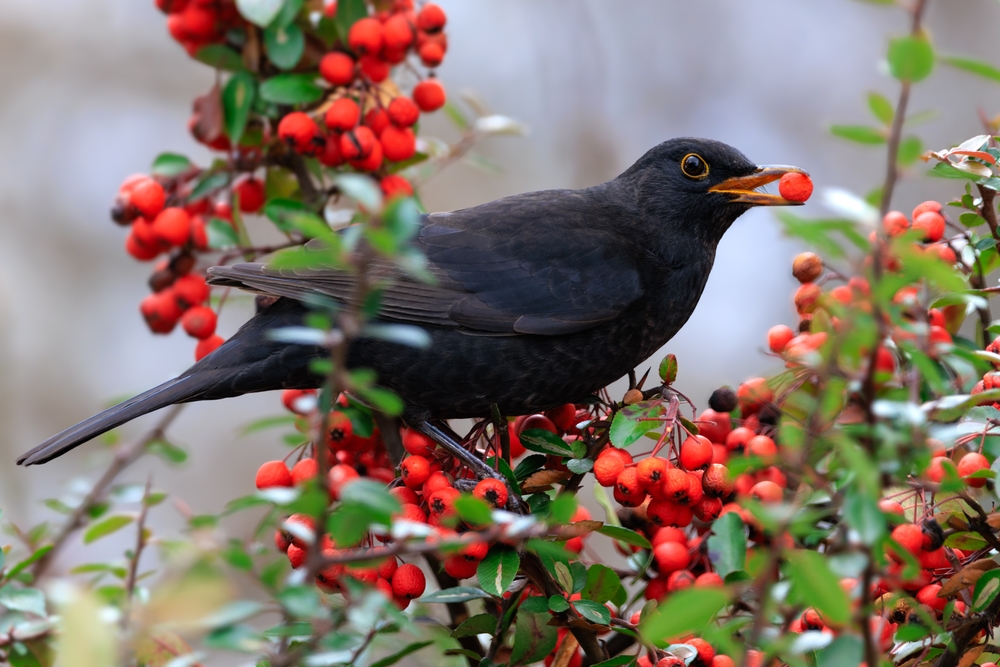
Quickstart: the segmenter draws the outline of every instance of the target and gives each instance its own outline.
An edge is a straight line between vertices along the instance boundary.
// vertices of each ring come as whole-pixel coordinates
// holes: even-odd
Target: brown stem
[[[72,533],[84,525],[86,517],[91,509],[100,503],[106,492],[118,475],[143,455],[150,443],[163,438],[166,430],[183,408],[183,404],[171,406],[155,426],[147,433],[117,450],[111,464],[83,500],[73,511],[52,543],[52,549],[35,563],[31,570],[36,581],[44,573]]]

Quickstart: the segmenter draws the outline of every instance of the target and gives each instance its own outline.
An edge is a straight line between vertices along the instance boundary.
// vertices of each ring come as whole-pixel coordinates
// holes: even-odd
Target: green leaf
[[[237,7],[241,15],[249,21],[263,28],[267,26],[278,15],[282,8],[283,0],[236,0]]]
[[[547,608],[553,612],[558,613],[564,612],[570,608],[570,604],[563,595],[552,595],[547,601]]]
[[[333,241],[336,236],[324,220],[307,208],[302,202],[292,199],[279,197],[269,200],[264,207],[264,213],[282,232],[300,231],[308,238],[321,238],[328,242]]]
[[[533,454],[526,457],[520,461],[514,470],[514,474],[517,480],[522,481],[545,466],[547,459],[545,456],[538,454]]]
[[[514,548],[503,544],[494,544],[490,549],[486,557],[480,563],[477,569],[477,577],[480,584],[485,591],[496,597],[501,597],[511,585],[520,565],[520,558]]]
[[[909,136],[902,139],[899,145],[897,155],[897,162],[902,165],[906,166],[915,163],[923,153],[924,150],[922,142],[918,136]]]
[[[202,199],[229,184],[230,176],[228,172],[223,171],[217,172],[204,172],[200,177],[191,193],[187,198],[187,201],[192,202]]]
[[[572,458],[574,455],[570,445],[553,433],[544,429],[532,428],[522,431],[519,436],[521,444],[527,449],[545,454],[549,454],[562,457],[568,457]]]
[[[406,656],[434,643],[433,639],[411,643],[399,651],[391,655],[372,663],[370,667],[388,667],[394,664]]]
[[[528,596],[520,606],[519,609],[530,613],[541,613],[549,611],[549,600],[543,596]]]
[[[623,527],[606,524],[598,529],[597,532],[629,545],[637,546],[647,549],[653,548],[651,544],[644,536],[637,532]]]
[[[587,579],[581,594],[583,598],[599,603],[607,602],[613,598],[621,586],[621,579],[614,570],[604,565],[598,563],[591,566],[587,572]]]
[[[293,415],[279,415],[281,416],[268,417],[262,418],[249,423],[240,430],[240,435],[247,435],[276,427],[293,426],[297,418]]]
[[[287,73],[277,75],[266,80],[260,85],[259,92],[262,99],[268,102],[285,105],[306,104],[319,100],[323,94],[323,89],[315,83],[315,75],[307,74],[293,74]]]
[[[304,4],[304,0],[283,0],[283,5],[281,10],[268,27],[285,26],[289,25],[296,19]]]
[[[596,663],[591,667],[622,667],[633,662],[636,656],[628,655],[620,655],[598,663]]]
[[[492,523],[491,505],[481,499],[468,494],[464,494],[455,500],[454,505],[456,512],[461,519],[474,526],[485,526]]]
[[[886,125],[891,124],[895,113],[893,104],[884,96],[876,92],[871,92],[868,96],[868,106],[874,116],[881,122]]]
[[[864,544],[872,545],[882,539],[886,532],[886,522],[884,513],[879,509],[876,501],[867,495],[852,489],[847,494],[844,505],[844,515],[848,525],[856,531]]]
[[[566,462],[567,467],[573,474],[585,474],[593,469],[594,462],[589,459],[584,459],[574,458]]]
[[[665,414],[666,410],[659,398],[651,401],[643,401],[623,408],[615,414],[610,428],[609,435],[612,444],[619,448],[625,448],[637,441],[648,432],[663,426],[663,422],[660,418]]]
[[[549,515],[548,519],[551,523],[562,524],[568,523],[577,510],[578,504],[575,496],[571,493],[560,493],[551,502],[548,509]]]
[[[34,552],[27,558],[13,566],[5,575],[6,580],[16,579],[17,575],[49,553],[53,549],[53,545],[49,544],[41,547]],[[0,563],[1,568],[3,563]]]
[[[604,625],[609,625],[611,620],[610,611],[605,605],[591,600],[582,599],[573,602],[572,605],[577,612],[585,619],[593,623]]]
[[[645,641],[662,648],[668,645],[672,639],[689,632],[698,632],[704,629],[721,609],[729,603],[730,595],[727,590],[720,588],[683,589],[671,594],[649,614],[643,613],[639,629],[640,634]]]
[[[661,361],[658,368],[658,373],[661,379],[664,384],[671,384],[676,381],[678,370],[678,363],[675,355],[669,353]]]
[[[550,614],[528,613],[522,612],[517,615],[515,627],[514,641],[508,664],[512,667],[519,664],[531,663],[541,660],[555,649],[557,638],[557,628],[548,625]]]
[[[264,42],[268,57],[279,69],[289,70],[295,67],[301,58],[304,51],[305,41],[303,31],[293,23],[285,26],[273,25],[264,30]]]
[[[457,603],[468,602],[472,600],[490,597],[490,594],[481,589],[474,587],[454,587],[433,592],[425,595],[416,601],[423,603]]]
[[[342,505],[353,504],[365,509],[370,515],[372,521],[389,525],[392,515],[401,511],[401,506],[399,502],[386,488],[384,484],[368,479],[358,478],[347,483],[340,489],[340,497]]]
[[[201,62],[217,69],[234,72],[245,69],[240,54],[234,50],[221,44],[211,44],[201,47],[196,53],[194,58]]]
[[[111,534],[131,524],[134,520],[134,516],[118,514],[110,516],[103,520],[93,524],[84,533],[83,540],[85,544],[89,544],[101,538]]]
[[[170,463],[177,464],[182,463],[187,460],[187,454],[185,450],[165,440],[156,440],[147,445],[148,452],[157,456]]]
[[[864,660],[864,647],[862,639],[854,635],[845,634],[838,637],[831,643],[817,653],[816,667],[842,667],[846,665],[858,665]]]
[[[397,394],[390,390],[380,387],[373,386],[369,387],[356,387],[357,394],[377,410],[390,416],[397,416],[401,415],[405,407],[402,400]]]
[[[222,95],[223,117],[227,135],[233,145],[239,144],[246,127],[254,100],[256,80],[250,72],[240,70],[232,75],[223,90]]]
[[[746,566],[746,531],[744,523],[738,514],[734,512],[730,512],[716,519],[712,527],[712,534],[708,540],[708,551],[711,562],[719,575],[724,578],[733,572],[744,570]]]
[[[192,164],[187,157],[179,154],[171,153],[161,153],[153,161],[150,172],[153,176],[157,176],[169,178],[177,176],[191,169]]]
[[[46,616],[46,603],[44,594],[40,590],[32,588],[20,588],[11,583],[0,588],[0,605],[12,611],[19,611],[41,616]]]
[[[787,554],[787,572],[800,601],[813,606],[834,624],[846,623],[850,617],[850,604],[846,594],[839,584],[839,580],[830,569],[826,558],[818,552],[802,550],[795,550]]]
[[[890,72],[894,78],[906,82],[915,83],[923,80],[929,76],[933,69],[935,56],[930,42],[923,36],[904,36],[890,41],[888,52],[888,60]]]
[[[481,613],[468,618],[449,634],[453,638],[459,638],[481,634],[492,634],[496,631],[497,620],[494,616],[488,613]]]
[[[358,545],[368,532],[371,520],[367,512],[361,505],[342,505],[330,514],[327,521],[327,529],[336,545],[343,548]]]
[[[364,0],[338,0],[335,21],[337,26],[338,32],[346,43],[350,29],[356,21],[366,17],[368,13]]]
[[[1000,570],[990,570],[983,575],[976,583],[972,599],[972,612],[980,612],[985,610],[1000,592]]]
[[[939,60],[946,64],[987,79],[1000,83],[1000,69],[990,64],[971,58],[959,56],[940,56]]]
[[[886,143],[887,139],[882,129],[868,126],[854,125],[834,125],[829,129],[833,135],[850,141],[868,145],[878,145]]]
[[[358,174],[341,174],[334,179],[334,183],[340,191],[353,199],[369,211],[374,213],[381,211],[383,203],[382,193],[376,181],[367,176]]]

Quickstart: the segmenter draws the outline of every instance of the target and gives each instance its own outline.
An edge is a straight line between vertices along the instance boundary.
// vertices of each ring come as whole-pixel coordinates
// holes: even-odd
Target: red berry
[[[893,540],[897,542],[905,549],[913,555],[917,555],[921,552],[924,539],[923,532],[919,526],[907,523],[896,526],[891,535]],[[890,556],[902,563],[903,561],[895,553],[890,550]]]
[[[445,55],[445,51],[441,44],[434,42],[425,42],[419,49],[419,57],[424,65],[431,68],[436,67],[443,61]]]
[[[425,576],[418,566],[408,563],[399,566],[393,575],[392,580],[392,586],[393,592],[396,597],[408,599],[414,599],[420,597],[424,592],[426,584]]]
[[[750,496],[764,503],[769,503],[780,502],[783,497],[783,492],[782,488],[772,481],[768,480],[757,482],[750,490]]]
[[[891,237],[897,236],[903,233],[908,229],[910,225],[909,221],[903,213],[899,211],[889,211],[883,218],[883,228],[886,234]]]
[[[164,208],[153,222],[152,227],[153,232],[159,242],[168,246],[180,246],[185,244],[190,236],[190,216],[184,209],[176,207]]]
[[[508,492],[505,484],[497,479],[487,478],[480,481],[473,490],[473,495],[487,502],[496,508],[501,508],[505,507],[508,499]]]
[[[816,310],[822,291],[820,287],[815,283],[804,283],[799,286],[794,296],[794,304],[797,312],[801,315],[810,314]]]
[[[624,471],[626,466],[632,462],[632,458],[626,451],[611,447],[600,453],[595,461],[594,468],[595,478],[601,486],[608,487],[615,485],[619,475]]]
[[[362,55],[359,60],[360,66],[362,73],[374,83],[379,83],[387,79],[390,73],[391,66],[384,59],[371,55]]]
[[[375,135],[380,135],[383,130],[390,125],[390,119],[387,112],[381,108],[375,107],[365,115],[364,124],[370,128]]]
[[[409,197],[413,195],[413,189],[410,183],[403,177],[396,174],[391,174],[382,178],[380,182],[380,188],[387,199],[391,199],[398,196],[403,197]]]
[[[214,335],[198,341],[195,350],[195,357],[196,361],[199,361],[214,351],[226,341],[220,336]]]
[[[190,243],[197,249],[202,250],[206,250],[208,246],[207,228],[204,218],[198,214],[191,216],[191,230]]]
[[[916,206],[913,210],[911,216],[915,220],[923,213],[928,211],[936,213],[940,213],[942,209],[942,205],[938,201],[928,200]]]
[[[134,230],[130,230],[125,243],[126,250],[131,256],[140,261],[148,261],[153,259],[161,253],[160,249],[155,245],[147,245],[139,240]]]
[[[176,279],[173,285],[173,290],[177,301],[180,307],[184,309],[199,305],[205,302],[209,298],[210,289],[204,277],[196,274],[187,274]]]
[[[330,468],[328,475],[328,484],[331,498],[335,500],[339,499],[340,491],[343,486],[349,482],[360,477],[359,473],[354,467],[344,464],[339,464]]]
[[[409,19],[405,14],[400,13],[392,16],[383,24],[383,37],[385,50],[394,51],[404,51],[409,48],[416,38],[414,28]]]
[[[369,155],[363,159],[353,160],[350,161],[351,166],[359,171],[368,172],[373,172],[381,167],[383,160],[383,149],[381,143],[374,138],[371,151]],[[361,126],[358,130],[367,129]]]
[[[375,137],[371,129],[365,126],[361,126],[343,134],[340,140],[340,147],[342,155],[348,160],[360,160],[370,156],[374,148],[375,142]]]
[[[278,460],[272,460],[261,465],[257,472],[255,481],[257,488],[261,490],[274,487],[289,487],[293,486],[293,479],[291,474],[284,461]]]
[[[795,202],[805,202],[811,196],[813,189],[813,184],[810,178],[807,174],[796,172],[790,172],[783,175],[779,182],[779,194],[788,201]]]
[[[315,478],[318,474],[318,462],[313,458],[303,458],[293,466],[290,473],[294,484],[298,485],[302,484],[311,479]]]
[[[445,559],[444,564],[444,569],[449,575],[458,580],[467,579],[476,576],[478,565],[478,561],[471,561],[460,555],[452,555]]]
[[[413,91],[413,100],[422,112],[433,112],[445,105],[446,95],[443,85],[436,79],[430,78],[422,81],[416,85]]]
[[[393,124],[402,127],[409,127],[416,123],[419,117],[420,110],[414,102],[410,98],[403,96],[398,96],[392,100],[388,106],[387,111],[389,117]]]
[[[297,150],[302,151],[310,148],[313,141],[317,136],[319,131],[315,121],[308,114],[301,112],[291,112],[282,118],[278,126],[278,136]]]
[[[154,180],[149,178],[144,178],[132,186],[129,198],[130,203],[146,218],[153,219],[163,210],[166,198],[165,192],[162,186]]]
[[[408,159],[414,155],[416,151],[416,142],[415,135],[412,129],[408,127],[401,128],[394,125],[391,125],[384,130],[380,136],[380,140],[384,153],[386,159],[394,161],[400,161]]]
[[[296,414],[303,415],[310,413],[317,407],[318,403],[316,390],[308,389],[303,390],[299,389],[291,389],[282,391],[282,403],[286,409]]]
[[[441,7],[433,3],[426,3],[417,15],[416,20],[417,29],[427,32],[435,32],[440,30],[446,25],[446,15]]]
[[[197,306],[186,311],[181,317],[181,323],[186,333],[199,340],[208,338],[215,333],[217,322],[217,315],[211,308],[203,306]]]
[[[653,554],[657,564],[657,568],[661,574],[667,574],[686,569],[690,561],[690,555],[687,546],[676,542],[668,541],[659,545],[654,548]]]
[[[988,470],[990,466],[988,459],[980,453],[974,452],[970,452],[962,457],[959,462],[957,468],[958,475],[964,478],[972,474],[981,470]],[[984,487],[988,479],[981,477],[979,478],[965,479],[965,483],[969,486],[979,488]]]
[[[924,241],[932,243],[939,241],[943,237],[945,230],[945,220],[939,213],[932,211],[925,211],[918,216],[914,217],[912,227],[922,232]]]
[[[687,438],[681,446],[679,459],[682,466],[688,470],[695,470],[703,467],[711,463],[713,452],[711,440],[701,435],[695,435]]]
[[[768,332],[768,345],[770,350],[775,353],[779,354],[783,351],[790,340],[796,336],[791,328],[786,325],[777,325],[770,328]]]
[[[638,474],[638,478],[644,489],[648,492],[655,486],[659,485],[667,471],[667,462],[663,459],[656,457],[650,457],[638,463],[635,468]]]
[[[428,460],[422,456],[411,455],[401,462],[400,467],[403,481],[409,489],[419,489],[426,482],[431,473],[430,464]]]
[[[344,97],[334,101],[327,110],[325,116],[325,122],[328,129],[339,131],[346,131],[350,130],[356,126],[360,120],[361,114],[360,106],[352,99]]]
[[[769,436],[763,435],[759,435],[750,439],[745,448],[745,454],[752,456],[757,456],[765,460],[772,460],[777,453],[777,448],[774,442]]]
[[[177,305],[171,288],[148,296],[140,303],[140,311],[152,332],[164,334],[171,332],[181,316],[181,310]]]
[[[235,184],[233,189],[235,194],[239,197],[239,206],[241,211],[249,213],[254,213],[261,209],[265,201],[265,192],[264,183],[258,179],[251,177],[247,177],[239,181]]]
[[[340,52],[332,52],[323,56],[319,64],[319,71],[322,77],[335,86],[345,86],[350,84],[355,78],[355,61],[348,54]]]
[[[381,23],[375,18],[366,17],[356,21],[350,29],[348,36],[348,43],[351,49],[361,54],[378,54],[382,47],[383,39],[383,28]]]

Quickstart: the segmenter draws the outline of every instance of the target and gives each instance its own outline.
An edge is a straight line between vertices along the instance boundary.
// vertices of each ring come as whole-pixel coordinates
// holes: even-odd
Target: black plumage
[[[436,419],[489,416],[492,403],[507,415],[526,414],[583,398],[622,376],[666,343],[690,317],[707,282],[719,240],[737,217],[754,205],[791,204],[779,196],[758,192],[758,188],[795,168],[759,167],[726,144],[702,139],[672,139],[652,149],[615,180],[583,190],[552,190],[516,195],[460,211],[424,215],[414,243],[426,255],[437,284],[427,285],[401,274],[388,263],[375,263],[374,272],[388,279],[379,319],[422,326],[430,334],[431,346],[420,349],[368,338],[356,340],[349,352],[348,365],[375,369],[382,384],[395,390],[405,401],[404,421],[418,428]],[[282,298],[256,315],[228,341],[181,376],[65,430],[21,457],[17,463],[28,465],[45,462],[110,429],[146,413],[174,403],[223,398],[256,391],[318,387],[323,380],[309,372],[309,362],[323,353],[319,348],[273,341],[266,331],[300,323],[308,310],[300,301],[316,293],[347,302],[355,292],[353,275],[332,269],[282,270],[255,263],[211,268],[209,281]]]

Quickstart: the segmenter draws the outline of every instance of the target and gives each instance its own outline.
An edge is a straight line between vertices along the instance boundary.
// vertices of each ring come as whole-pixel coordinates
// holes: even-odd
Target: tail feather
[[[91,417],[50,438],[17,459],[17,464],[26,466],[45,463],[106,432],[138,417],[170,405],[190,401],[197,398],[212,382],[210,373],[182,376],[166,382]]]

